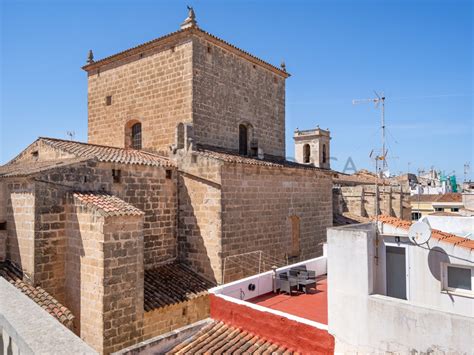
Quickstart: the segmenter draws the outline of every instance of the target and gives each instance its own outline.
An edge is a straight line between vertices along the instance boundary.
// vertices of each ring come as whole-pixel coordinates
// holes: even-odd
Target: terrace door
[[[386,246],[386,276],[387,296],[402,299],[407,299],[407,284],[406,261],[406,248],[390,246]]]

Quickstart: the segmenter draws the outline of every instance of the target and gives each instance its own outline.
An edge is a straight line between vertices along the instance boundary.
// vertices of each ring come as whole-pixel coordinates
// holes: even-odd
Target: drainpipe
[[[273,293],[276,293],[277,286],[276,283],[276,274],[277,276],[276,272],[277,268],[276,266],[272,266],[272,272],[273,270],[272,277]]]

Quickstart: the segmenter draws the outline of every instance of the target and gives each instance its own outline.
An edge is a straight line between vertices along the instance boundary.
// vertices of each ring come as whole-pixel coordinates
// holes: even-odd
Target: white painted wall
[[[385,287],[384,269],[385,265],[384,251],[386,243],[395,242],[395,236],[382,237],[378,246],[378,263],[374,259],[376,246],[374,225],[365,224],[328,229],[328,330],[336,338],[336,352],[382,352],[389,351],[407,353],[411,351],[426,352],[430,350],[463,353],[474,353],[474,318],[473,307],[474,299],[441,293],[441,284],[429,271],[445,257],[439,250],[444,250],[451,262],[468,263],[473,261],[473,255],[466,249],[446,243],[431,241],[430,249],[437,248],[428,261],[429,250],[414,246],[408,244],[409,276],[409,299],[406,301],[375,294],[384,291]],[[384,233],[399,235],[403,230],[384,228]],[[407,238],[401,237],[401,243],[406,243]]]
[[[269,271],[229,283],[211,289],[210,292],[216,294],[220,294],[242,300],[248,300],[273,291],[273,271]],[[326,260],[326,256],[324,256],[312,259],[278,268],[276,271],[277,275],[283,272],[287,272],[290,268],[302,265],[306,265],[307,270],[315,271],[317,276],[324,275],[327,273]],[[253,284],[256,286],[254,291],[249,290],[249,284]],[[325,247],[324,246],[323,251],[324,253]]]

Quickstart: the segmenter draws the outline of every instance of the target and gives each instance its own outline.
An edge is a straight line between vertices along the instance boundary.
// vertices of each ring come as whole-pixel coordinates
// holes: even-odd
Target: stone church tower
[[[318,127],[315,129],[301,131],[297,129],[294,134],[295,148],[295,158],[298,163],[312,165],[319,168],[330,169],[330,134],[329,130],[323,130]]]
[[[88,142],[123,148],[134,148],[169,155],[171,146],[179,139],[183,145],[182,127],[192,125],[193,144],[218,147],[252,156],[262,155],[283,158],[285,154],[285,80],[289,75],[284,68],[278,68],[198,28],[194,15],[191,11],[180,30],[98,61],[90,57],[87,65],[82,68],[88,73]]]

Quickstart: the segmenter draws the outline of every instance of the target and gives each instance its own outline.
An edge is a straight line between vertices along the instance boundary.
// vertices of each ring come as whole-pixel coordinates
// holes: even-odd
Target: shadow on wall
[[[438,247],[431,248],[428,254],[428,263],[429,269],[431,273],[436,280],[441,281],[441,270],[440,265],[442,265],[442,263],[449,263],[449,257],[447,253],[442,248]]]
[[[207,199],[206,193],[197,193],[197,191],[201,191],[203,186],[207,191],[207,187],[215,188],[215,184],[204,179],[188,175],[184,176],[179,173],[178,180],[178,260],[190,265],[196,271],[214,283],[218,282],[215,272],[212,267],[209,254],[213,252],[209,250],[206,244],[205,238],[210,239],[214,237],[211,235],[202,235],[210,231],[202,231],[198,223],[211,223],[216,222],[209,218],[205,222],[203,217],[201,222],[195,217],[198,209],[200,214],[205,213],[206,207],[205,202]],[[217,240],[218,235],[217,229],[215,235],[216,241],[208,240],[207,242],[221,243]],[[201,186],[191,186],[189,190],[186,181],[191,185],[203,185]]]
[[[65,282],[65,286],[66,300],[65,304],[75,316],[74,321],[74,331],[77,335],[81,335],[81,301],[82,297],[81,282],[81,258],[85,256],[83,242],[77,214],[77,208],[72,201],[72,197],[67,203],[66,210],[67,215],[66,222],[66,256],[65,273],[67,276]]]

